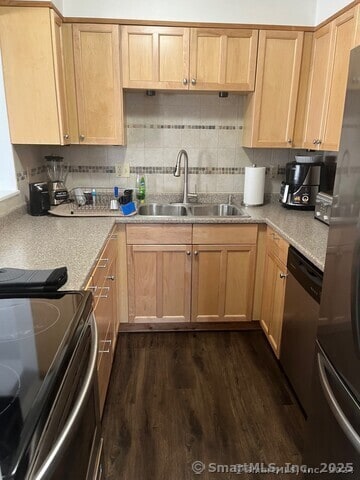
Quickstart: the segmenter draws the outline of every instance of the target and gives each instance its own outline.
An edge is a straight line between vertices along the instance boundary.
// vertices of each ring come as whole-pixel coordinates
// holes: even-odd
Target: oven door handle
[[[71,435],[73,430],[77,426],[77,421],[86,403],[87,398],[90,393],[96,368],[98,344],[98,337],[95,319],[92,313],[90,322],[91,334],[91,347],[89,361],[83,383],[77,399],[63,429],[50,452],[41,466],[34,476],[32,480],[42,480],[46,478],[54,464],[61,454],[62,450],[67,446],[67,441]]]

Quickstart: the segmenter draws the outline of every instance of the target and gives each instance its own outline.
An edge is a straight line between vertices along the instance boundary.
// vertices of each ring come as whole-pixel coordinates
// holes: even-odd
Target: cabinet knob
[[[196,255],[197,257],[199,253],[196,249],[194,252],[195,257]]]
[[[291,144],[292,143],[292,139],[290,137],[287,141],[287,143]]]
[[[69,138],[69,134],[65,134],[64,137],[65,140],[68,140]]]
[[[109,276],[106,276],[106,280],[109,280],[114,281],[115,280],[115,276],[113,275]]]
[[[84,135],[80,135],[79,137],[80,141],[84,141],[85,140],[85,136]]]
[[[188,79],[187,78],[183,78],[183,85],[187,85],[188,83]]]
[[[322,142],[322,140],[318,139],[317,143],[319,146]]]
[[[189,256],[191,255],[191,251],[186,251],[186,255]]]
[[[317,139],[314,139],[313,142],[314,145],[316,145],[318,141]]]
[[[194,85],[196,85],[196,79],[194,78],[191,79],[191,84]]]
[[[287,278],[288,276],[288,274],[282,273],[280,273],[280,278],[283,279]]]

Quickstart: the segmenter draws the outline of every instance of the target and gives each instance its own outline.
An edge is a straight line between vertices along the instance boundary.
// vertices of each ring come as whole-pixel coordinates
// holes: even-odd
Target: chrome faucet
[[[181,149],[178,154],[176,164],[173,173],[175,177],[180,177],[181,172],[180,167],[181,169],[181,160],[184,155],[184,182],[183,199],[183,203],[185,204],[189,203],[189,199],[192,198],[197,199],[197,194],[195,193],[189,193],[188,176],[188,155],[186,151],[187,150]]]

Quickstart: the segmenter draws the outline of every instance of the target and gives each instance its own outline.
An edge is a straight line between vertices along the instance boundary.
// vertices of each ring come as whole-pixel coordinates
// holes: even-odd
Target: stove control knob
[[[307,195],[303,195],[302,197],[302,201],[306,203],[309,201],[309,196]]]

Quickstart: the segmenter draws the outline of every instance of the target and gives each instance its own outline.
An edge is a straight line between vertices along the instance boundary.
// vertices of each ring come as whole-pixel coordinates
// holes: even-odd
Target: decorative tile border
[[[210,125],[178,124],[140,124],[133,123],[135,124],[127,124],[126,127],[130,129],[141,129],[139,128],[146,129],[178,129],[182,130],[186,129],[193,130],[191,129],[200,130],[242,130],[244,126],[224,125]]]
[[[245,167],[189,167],[189,174],[223,175],[236,174],[245,175]],[[130,174],[173,174],[174,167],[146,166],[130,166]],[[88,173],[115,174],[115,166],[83,166],[70,166],[69,169],[70,173]],[[280,175],[285,173],[285,168],[281,166],[277,166],[277,174]],[[270,168],[266,166],[266,174],[269,174]],[[184,172],[183,167],[180,171]]]
[[[189,167],[189,174],[195,175],[199,174],[212,175],[231,175],[236,174],[245,175],[245,167]],[[115,174],[115,166],[89,165],[83,165],[75,166],[69,165],[69,172],[72,173],[111,174]],[[173,174],[174,167],[144,166],[130,166],[130,174]],[[17,181],[24,181],[41,174],[46,173],[46,166],[38,166],[25,171],[18,172],[16,173]],[[279,165],[277,168],[277,175],[281,175],[285,174],[285,168]],[[269,174],[270,168],[266,166],[266,174]],[[180,170],[184,173],[184,167]]]
[[[34,167],[30,169],[22,171],[16,172],[16,175],[17,181],[23,181],[46,172],[46,166],[44,165],[39,165],[41,166]]]

